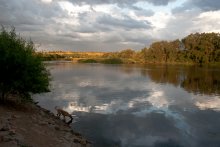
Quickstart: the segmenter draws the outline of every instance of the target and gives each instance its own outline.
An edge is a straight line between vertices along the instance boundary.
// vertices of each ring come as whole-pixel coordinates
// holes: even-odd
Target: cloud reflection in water
[[[179,86],[168,84],[159,84],[152,81],[147,75],[143,76],[140,72],[141,68],[126,67],[133,69],[128,73],[124,72],[123,66],[111,66],[95,64],[96,65],[85,65],[71,64],[62,68],[62,72],[59,68],[53,68],[52,73],[53,79],[51,92],[46,94],[37,95],[36,98],[42,106],[47,108],[53,111],[56,104],[71,113],[74,112],[80,117],[79,121],[72,126],[77,130],[84,133],[88,137],[97,141],[97,145],[104,146],[112,146],[116,145],[123,146],[164,146],[168,145],[185,146],[197,146],[203,142],[211,144],[220,144],[216,139],[206,135],[208,131],[214,134],[212,129],[207,128],[207,123],[205,118],[210,117],[208,120],[214,115],[220,118],[219,110],[220,106],[219,98],[215,96],[201,95],[197,95],[189,93]],[[214,124],[214,122],[209,121],[210,125],[220,132],[220,128]],[[213,110],[205,113],[208,108]],[[215,120],[220,123],[220,120],[216,119]],[[201,115],[203,117],[197,117]]]

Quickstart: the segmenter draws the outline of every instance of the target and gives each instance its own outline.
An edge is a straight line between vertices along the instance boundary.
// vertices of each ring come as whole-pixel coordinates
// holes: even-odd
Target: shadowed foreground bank
[[[0,147],[19,147],[23,146],[34,147],[40,146],[41,147],[59,147],[63,146],[68,147],[89,147],[92,145],[88,141],[79,134],[75,132],[67,125],[48,111],[35,105],[31,105],[27,107],[18,110],[14,108],[10,108],[5,106],[0,105]]]

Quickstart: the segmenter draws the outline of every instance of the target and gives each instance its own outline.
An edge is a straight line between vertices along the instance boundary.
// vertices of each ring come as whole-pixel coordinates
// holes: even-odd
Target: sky
[[[42,51],[54,50],[73,51],[118,51],[126,49],[130,49],[139,50],[150,45],[153,42],[163,40],[168,40],[181,39],[192,33],[199,32],[220,32],[220,0],[0,0],[0,24],[6,27],[15,26],[16,32],[26,39],[31,39],[35,43],[37,50]]]

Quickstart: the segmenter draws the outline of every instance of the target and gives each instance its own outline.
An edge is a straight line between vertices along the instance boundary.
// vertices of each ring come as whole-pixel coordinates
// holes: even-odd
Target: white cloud
[[[50,3],[54,0],[40,0],[44,3]]]
[[[204,97],[198,97],[200,98],[196,98],[195,103],[195,104],[199,109],[203,110],[210,109],[220,111],[220,101],[219,97],[210,98]]]
[[[194,24],[194,27],[197,27],[200,32],[220,32],[220,10],[218,11],[210,11],[201,13],[197,18]]]
[[[100,50],[105,51],[114,51],[128,48],[141,49],[156,40],[171,40],[184,37],[190,33],[199,32],[220,32],[220,13],[218,0],[211,1],[205,0],[204,1],[198,0],[194,1],[190,0],[159,0],[155,1],[151,0],[120,1],[116,0],[107,1],[93,0],[95,1],[85,0],[20,0],[19,2],[16,0],[0,0],[0,24],[2,25],[15,26],[17,32],[27,38],[31,37],[34,42],[41,44],[41,48],[53,50],[58,49],[69,50],[73,50],[77,49],[85,51],[87,50],[92,51]]]
[[[150,35],[154,37],[152,38],[159,39],[163,39],[168,38],[166,37],[162,34],[160,33],[164,31],[162,30],[166,30],[171,26],[168,26],[170,21],[175,18],[169,13],[163,12],[156,12],[154,15],[146,19],[152,24],[153,28],[147,33],[152,34]]]

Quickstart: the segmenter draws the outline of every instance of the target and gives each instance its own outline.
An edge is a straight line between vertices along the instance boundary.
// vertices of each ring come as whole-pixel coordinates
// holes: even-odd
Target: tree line
[[[51,52],[44,53],[40,53],[44,60],[54,60],[63,59],[70,60],[78,58],[78,62],[89,63],[91,62],[94,63],[98,62],[103,63],[125,63],[130,64],[139,63],[143,64],[144,63],[169,63],[200,64],[220,63],[220,33],[195,33],[187,36],[180,40],[180,39],[175,40],[171,41],[158,41],[151,44],[148,48],[146,47],[139,51],[135,51],[131,49],[128,49],[116,52],[107,52],[96,55],[95,56],[91,54],[83,53],[72,52],[72,54],[50,53]]]
[[[176,40],[168,42],[169,41],[161,41],[152,43],[149,48],[146,48],[142,50],[144,56],[145,62],[168,63],[191,63],[206,64],[211,63],[220,62],[220,34],[218,33],[194,33],[196,34],[191,34],[181,40]]]

